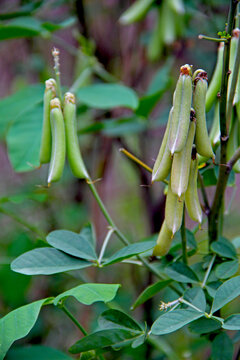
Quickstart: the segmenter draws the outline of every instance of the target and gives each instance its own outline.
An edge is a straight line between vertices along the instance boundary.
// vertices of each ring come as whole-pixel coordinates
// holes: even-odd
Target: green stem
[[[87,336],[88,334],[87,332],[74,316],[66,307],[65,305],[61,304],[59,307],[72,321],[80,330],[84,336]]]
[[[206,272],[202,283],[201,286],[203,289],[205,286],[210,273],[216,257],[216,255],[214,254],[209,264]]]
[[[86,67],[81,73],[74,83],[73,84],[69,90],[69,92],[75,93],[79,88],[81,88],[85,82],[89,77],[92,73],[92,68],[90,67]]]
[[[224,46],[223,65],[223,69],[221,85],[220,98],[220,123],[221,137],[220,166],[219,175],[213,202],[208,219],[209,224],[208,228],[209,240],[209,244],[212,242],[217,240],[219,235],[219,216],[222,205],[224,195],[227,184],[228,177],[230,172],[228,166],[226,166],[226,156],[227,144],[228,140],[226,108],[227,104],[227,92],[229,73],[230,44],[229,39]],[[227,31],[228,34],[232,34],[232,32],[234,25],[234,18],[236,11],[238,1],[234,0],[231,0],[228,18]]]
[[[46,236],[43,232],[42,232],[35,226],[30,224],[21,218],[11,211],[9,210],[7,210],[2,207],[0,207],[0,213],[4,214],[7,216],[11,218],[31,231],[36,234],[42,239],[44,240]]]
[[[203,39],[215,42],[227,42],[227,39],[223,38],[217,38],[206,36],[201,34],[197,37],[200,39]]]
[[[173,350],[172,346],[171,346],[161,337],[156,338],[152,336],[148,336],[146,341],[156,349],[161,352],[165,354],[169,360],[180,360],[180,359],[176,353]]]
[[[101,264],[101,262],[105,252],[106,248],[111,237],[115,230],[114,228],[110,228],[105,238],[102,246],[101,249],[98,260],[99,267]]]
[[[183,214],[181,229],[181,233],[182,247],[182,255],[183,261],[186,265],[188,264],[187,253],[187,240],[186,235],[185,218],[185,207],[184,205]]]
[[[59,97],[61,104],[63,103],[63,100],[61,87],[60,74],[60,70],[59,55],[60,53],[58,49],[54,48],[53,47],[52,53],[54,61],[54,68],[56,80],[57,88],[57,93]]]

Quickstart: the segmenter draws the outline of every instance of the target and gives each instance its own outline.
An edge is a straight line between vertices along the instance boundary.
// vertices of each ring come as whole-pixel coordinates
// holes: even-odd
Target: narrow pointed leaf
[[[56,249],[52,248],[44,247],[46,248],[38,248],[25,253],[21,255],[17,258],[11,263],[11,268],[13,271],[21,273],[27,275],[48,275],[67,271],[80,269],[88,267],[92,265],[92,263],[70,256]]]
[[[172,281],[173,280],[166,280],[164,281],[160,281],[154,284],[147,287],[138,297],[134,303],[131,308],[133,310],[151,298],[164,288],[168,286]]]
[[[6,353],[14,341],[26,336],[30,331],[34,325],[38,317],[41,308],[50,298],[42,299],[21,307],[9,313],[5,316],[0,319],[0,360],[3,360]]]
[[[121,249],[114,254],[104,262],[104,266],[116,263],[129,258],[136,255],[143,253],[150,250],[156,245],[156,241],[144,241],[138,243],[132,244]]]
[[[215,295],[212,306],[211,312],[213,313],[221,308],[232,300],[240,295],[240,275],[235,277],[228,280],[219,287],[216,292]]]
[[[54,305],[57,305],[60,300],[67,297],[71,296],[75,297],[78,301],[86,305],[90,305],[95,302],[100,301],[102,301],[106,303],[111,301],[116,295],[118,289],[119,289],[120,285],[118,284],[100,284],[90,283],[88,284],[83,284],[73,288],[58,295],[53,301]]]
[[[191,322],[195,320],[204,316],[204,313],[188,309],[178,309],[166,313],[160,316],[153,324],[151,330],[153,335],[162,335],[170,333],[175,331],[181,328]]]
[[[57,230],[48,234],[47,239],[48,243],[57,249],[62,251],[73,256],[87,260],[96,260],[97,256],[93,247],[87,238],[80,234],[75,233],[71,231],[63,230]]]

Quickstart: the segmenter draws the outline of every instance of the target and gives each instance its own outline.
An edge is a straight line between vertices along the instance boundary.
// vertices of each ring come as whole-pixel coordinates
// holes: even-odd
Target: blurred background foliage
[[[107,207],[121,229],[133,242],[148,237],[159,230],[163,219],[165,198],[162,183],[151,187],[149,174],[118,151],[123,146],[152,167],[161,142],[180,65],[187,63],[192,64],[194,69],[201,68],[207,71],[210,80],[216,60],[217,46],[213,43],[198,39],[198,34],[202,33],[213,36],[224,29],[228,5],[227,0],[152,0],[139,21],[129,25],[129,13],[124,12],[134,3],[129,0],[17,0],[1,0],[0,27],[0,67],[1,71],[0,94],[0,160],[1,171],[0,184],[0,224],[1,228],[0,253],[0,313],[4,314],[29,301],[54,295],[82,281],[123,283],[117,299],[113,305],[127,312],[138,295],[152,280],[151,275],[146,275],[146,271],[128,264],[114,265],[111,272],[104,269],[98,272],[94,269],[45,277],[39,276],[33,278],[12,272],[9,265],[14,258],[26,251],[43,245],[46,234],[54,229],[66,229],[78,232],[89,221],[93,221],[99,249],[106,234],[106,222],[93,200],[85,183],[74,178],[69,169],[65,170],[63,180],[49,189],[46,188],[47,167],[37,169],[42,123],[42,99],[45,80],[53,76],[52,47],[59,47],[62,85],[67,89],[72,87],[78,97],[78,129],[82,152],[88,169]],[[60,313],[58,309],[46,308],[30,335],[16,344],[42,344],[65,350],[79,337],[77,331]],[[168,343],[182,359],[203,359],[209,356],[209,343],[197,335],[188,336],[183,331],[168,335]],[[231,239],[239,235],[238,204],[239,197],[236,193],[236,179],[232,179],[232,186],[227,191],[228,212],[226,216],[225,235]],[[96,324],[96,316],[105,309],[105,305],[98,303],[90,308],[72,303],[72,307],[88,330],[92,330]],[[158,310],[159,295],[135,311],[135,316],[142,321],[151,319]],[[144,345],[136,349],[127,348],[117,353],[113,359],[147,359],[148,346]],[[197,234],[200,248],[204,253],[206,236],[206,224]],[[206,183],[214,185],[214,171],[210,169],[205,176]],[[113,237],[108,252],[119,248],[118,239]],[[169,358],[158,350],[154,355],[156,360]],[[164,293],[165,302],[175,297],[168,291]],[[213,114],[210,110],[207,123],[211,124]],[[193,228],[194,224],[188,219],[188,227]],[[207,190],[211,197],[211,185]]]

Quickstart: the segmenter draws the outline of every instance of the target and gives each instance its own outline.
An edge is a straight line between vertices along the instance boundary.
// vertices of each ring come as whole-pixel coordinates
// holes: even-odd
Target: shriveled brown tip
[[[195,71],[193,75],[193,81],[195,86],[196,84],[199,80],[204,80],[208,81],[207,73],[206,71],[202,69],[199,69]]]
[[[180,67],[180,75],[186,75],[191,76],[192,74],[192,66],[188,64],[186,64]]]
[[[73,93],[69,92],[67,92],[66,94],[65,92],[64,98],[64,102],[66,103],[70,103],[75,104],[76,100],[75,102],[75,95]]]
[[[194,121],[195,123],[196,119],[195,114],[195,110],[192,108],[191,107],[190,116],[190,121]]]

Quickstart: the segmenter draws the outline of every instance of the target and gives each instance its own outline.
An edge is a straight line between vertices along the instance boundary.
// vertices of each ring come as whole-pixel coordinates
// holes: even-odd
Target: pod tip
[[[76,103],[75,99],[75,95],[74,94],[70,92],[66,92],[64,96],[64,102],[66,103],[70,103],[74,104]]]
[[[56,108],[61,109],[61,104],[59,98],[55,98],[51,100],[50,103],[50,109],[52,109]]]

